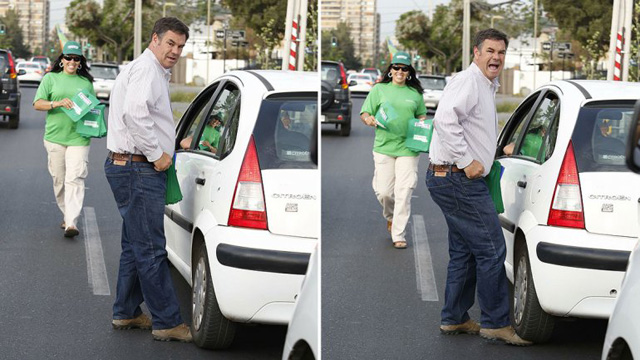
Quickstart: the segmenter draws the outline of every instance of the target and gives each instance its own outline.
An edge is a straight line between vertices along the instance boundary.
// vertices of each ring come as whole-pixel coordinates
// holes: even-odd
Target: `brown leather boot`
[[[462,333],[471,334],[478,334],[480,330],[480,324],[473,320],[469,318],[465,323],[454,325],[441,325],[440,330],[443,334],[448,335],[453,335]]]
[[[487,339],[504,341],[505,343],[518,346],[528,346],[533,345],[533,342],[520,338],[517,334],[512,326],[508,326],[496,329],[492,329],[484,328],[480,329],[480,336]]]
[[[192,335],[190,329],[185,323],[182,324],[170,329],[154,330],[153,329],[152,333],[154,340],[163,341],[172,341],[172,340],[184,342],[192,342]]]
[[[147,330],[152,328],[152,321],[148,316],[143,313],[142,312],[139,316],[133,319],[112,319],[112,327],[117,330],[132,329],[143,329]]]

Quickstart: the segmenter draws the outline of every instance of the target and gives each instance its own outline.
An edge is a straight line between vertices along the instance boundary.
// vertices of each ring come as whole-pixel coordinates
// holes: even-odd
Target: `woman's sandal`
[[[406,249],[407,247],[407,242],[405,241],[395,241],[397,242],[393,242],[393,244],[394,248],[399,249]]]

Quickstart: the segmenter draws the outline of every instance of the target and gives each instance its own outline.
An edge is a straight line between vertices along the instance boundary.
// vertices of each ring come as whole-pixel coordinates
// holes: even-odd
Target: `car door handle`
[[[203,185],[205,184],[205,180],[206,179],[197,177],[196,179],[195,177],[195,183],[199,185]]]
[[[517,182],[517,186],[521,187],[522,188],[526,188],[527,184],[527,182],[525,181],[521,181],[523,180]]]

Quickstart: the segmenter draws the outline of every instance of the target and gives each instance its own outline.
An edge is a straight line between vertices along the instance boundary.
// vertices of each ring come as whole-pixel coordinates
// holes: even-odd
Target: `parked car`
[[[553,330],[555,317],[607,318],[611,315],[631,251],[636,243],[639,230],[637,200],[640,194],[637,178],[625,166],[625,144],[635,102],[640,96],[640,83],[592,81],[556,81],[543,86],[527,97],[515,111],[500,134],[498,146],[498,160],[504,168],[501,180],[504,213],[499,216],[506,242],[507,252],[505,264],[508,277],[514,285],[513,316],[516,330],[521,337],[537,342],[547,341]]]
[[[17,63],[16,68],[18,71],[22,69],[25,71],[25,74],[19,75],[18,78],[21,83],[40,83],[45,73],[45,72],[40,62],[27,61],[29,62],[23,62]]]
[[[319,237],[320,174],[310,155],[312,132],[317,121],[318,73],[279,71],[231,71],[216,79],[197,95],[182,117],[177,127],[175,167],[183,198],[179,203],[167,206],[164,213],[168,258],[192,287],[192,331],[195,343],[200,347],[220,349],[230,346],[235,334],[236,323],[286,324],[290,321],[311,254]],[[218,132],[220,140],[206,143],[203,138],[205,127],[217,124],[216,119],[221,122],[221,127],[207,130]]]
[[[51,70],[52,66],[52,64],[50,60],[47,56],[33,56],[29,61],[37,62],[43,65],[43,70],[44,68],[46,73],[47,72]]]
[[[368,93],[372,88],[375,83],[374,79],[368,74],[361,73],[359,74],[352,74],[348,76],[347,82],[350,83],[355,80],[356,84],[355,85],[349,86],[351,93]]]
[[[115,64],[97,63],[92,63],[89,70],[94,79],[94,88],[97,98],[103,102],[108,102],[112,90],[115,82],[115,80],[120,71],[119,67]]]
[[[334,124],[336,128],[340,127],[340,134],[343,136],[349,136],[351,128],[351,117],[352,105],[349,86],[356,85],[355,80],[351,83],[347,81],[346,73],[343,64],[339,62],[325,60],[321,62],[321,117],[320,119],[322,124]]]
[[[361,71],[361,73],[368,74],[373,78],[375,83],[377,83],[381,81],[382,79],[382,74],[380,70],[376,68],[363,68]]]
[[[602,360],[627,360],[640,357],[640,330],[637,325],[640,321],[640,309],[637,305],[640,294],[640,240],[636,245],[629,259],[629,263],[626,272],[613,312],[608,324],[602,355]],[[627,165],[635,174],[640,174],[640,102],[637,102],[629,131],[629,137],[627,143],[626,159]],[[640,186],[640,178],[636,175],[636,186]]]
[[[20,104],[21,94],[19,90],[19,84],[18,75],[22,75],[27,72],[23,70],[16,71],[15,64],[11,51],[2,49],[0,49],[0,115],[3,119],[8,121],[9,128],[14,129],[18,128],[20,115]]]
[[[447,82],[444,76],[432,75],[419,75],[418,77],[421,84],[424,90],[423,97],[425,105],[427,109],[436,110],[440,101],[445,87]]]
[[[318,250],[316,249],[312,254],[304,281],[299,295],[297,299],[295,310],[287,332],[282,360],[313,360],[318,358],[319,350],[319,310],[318,303],[319,291]]]

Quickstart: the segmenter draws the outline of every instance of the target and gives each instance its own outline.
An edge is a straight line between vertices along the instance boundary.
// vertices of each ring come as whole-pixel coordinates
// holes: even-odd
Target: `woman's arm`
[[[68,109],[72,108],[73,104],[71,100],[67,98],[59,101],[50,101],[42,99],[37,100],[34,104],[34,109],[41,111],[48,111],[60,107],[64,107]]]
[[[376,125],[375,117],[370,114],[367,112],[363,112],[360,116],[361,119],[363,123],[369,126],[375,127]]]

